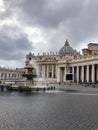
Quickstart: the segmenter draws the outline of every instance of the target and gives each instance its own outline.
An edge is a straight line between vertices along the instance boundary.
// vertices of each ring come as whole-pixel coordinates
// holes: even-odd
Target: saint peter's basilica
[[[41,56],[38,52],[38,55],[36,55],[30,52],[30,53],[26,55],[26,59],[25,64],[27,66],[32,66],[33,63],[34,68],[35,66],[37,76],[39,80],[43,80],[48,82],[52,82],[65,83],[69,81],[79,83],[93,83],[98,82],[98,44],[96,43],[89,43],[87,46],[87,48],[83,48],[82,50],[82,54],[76,50],[73,49],[69,43],[68,40],[66,40],[63,47],[62,46],[58,53],[57,51],[56,53],[53,52],[43,53]],[[68,76],[69,74],[69,79],[67,78]]]

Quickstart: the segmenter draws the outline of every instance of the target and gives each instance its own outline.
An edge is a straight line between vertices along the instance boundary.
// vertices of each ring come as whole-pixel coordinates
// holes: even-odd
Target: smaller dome
[[[65,42],[65,45],[60,49],[59,54],[64,54],[73,53],[74,52],[73,48],[69,45],[69,43],[67,39]]]

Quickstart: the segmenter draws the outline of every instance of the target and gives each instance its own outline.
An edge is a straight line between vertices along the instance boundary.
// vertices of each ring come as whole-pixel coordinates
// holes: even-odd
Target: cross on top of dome
[[[68,39],[66,39],[64,47],[65,46],[69,46],[69,44]]]

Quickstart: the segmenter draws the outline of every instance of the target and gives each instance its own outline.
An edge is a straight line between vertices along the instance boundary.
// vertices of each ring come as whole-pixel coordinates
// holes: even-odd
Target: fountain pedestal
[[[35,70],[33,66],[31,65],[27,66],[23,69],[25,69],[25,73],[21,75],[26,78],[26,82],[25,86],[30,88],[34,88],[34,82],[33,78],[37,76],[34,74],[34,70]]]

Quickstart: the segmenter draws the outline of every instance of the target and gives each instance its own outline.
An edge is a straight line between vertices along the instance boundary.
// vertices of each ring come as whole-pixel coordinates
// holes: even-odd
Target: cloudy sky
[[[97,42],[98,44],[98,0],[0,0],[0,66],[18,67],[22,67],[24,66],[25,58],[26,54],[30,52],[35,53],[39,53],[52,51],[57,52],[63,46],[66,39],[67,38],[68,39],[71,46],[79,51],[83,48],[87,46],[88,43],[93,42]]]

